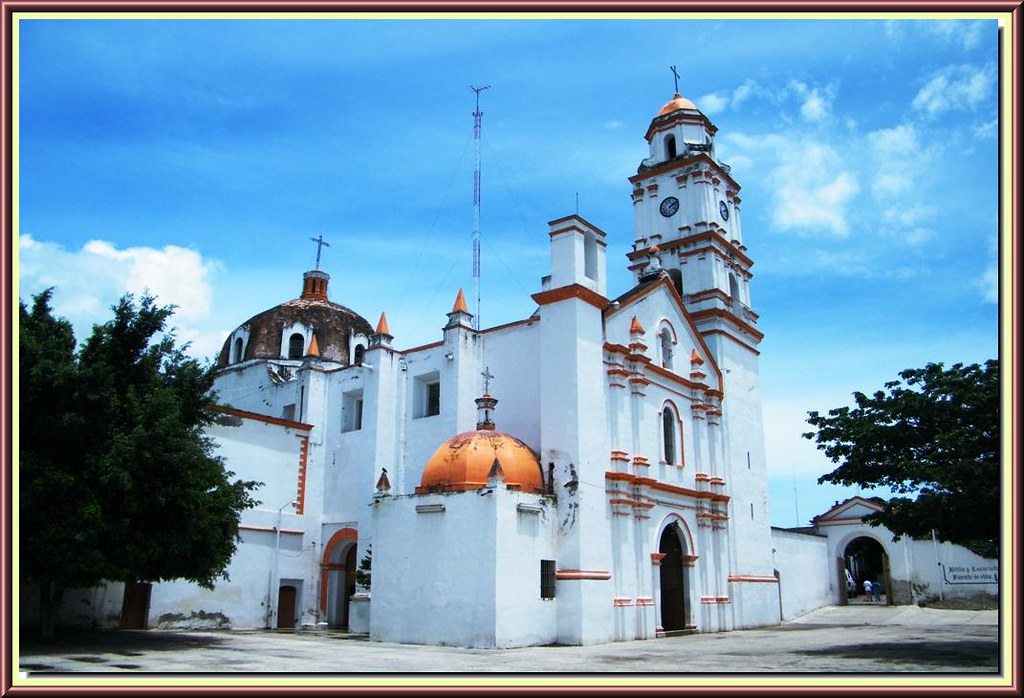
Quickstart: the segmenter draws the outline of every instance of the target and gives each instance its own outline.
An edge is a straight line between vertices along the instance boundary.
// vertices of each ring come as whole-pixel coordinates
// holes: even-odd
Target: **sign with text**
[[[944,581],[948,584],[993,584],[998,583],[998,565],[981,566],[975,565],[943,565],[943,573]]]

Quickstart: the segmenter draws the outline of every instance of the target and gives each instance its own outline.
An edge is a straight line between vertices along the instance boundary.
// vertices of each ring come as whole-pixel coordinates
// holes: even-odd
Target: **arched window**
[[[729,277],[730,295],[734,302],[740,302],[740,294],[739,285],[737,280],[735,274],[731,273],[730,272]]]
[[[305,348],[305,343],[304,336],[299,333],[295,333],[290,336],[289,342],[288,359],[297,359],[302,358]]]
[[[233,363],[241,363],[243,356],[243,340],[241,337],[237,337],[234,343],[234,356]]]
[[[662,416],[663,450],[664,460],[669,464],[676,464],[677,458],[676,420],[674,412],[670,407],[666,405],[663,410]]]
[[[360,365],[363,363],[365,354],[365,347],[361,344],[357,344],[354,351],[354,365]]]
[[[676,141],[674,135],[670,134],[665,137],[664,141],[666,152],[666,159],[669,160],[674,159],[677,155],[677,150]]]
[[[661,330],[659,334],[661,362],[662,368],[672,369],[673,365],[672,356],[672,339],[670,331],[667,327]]]

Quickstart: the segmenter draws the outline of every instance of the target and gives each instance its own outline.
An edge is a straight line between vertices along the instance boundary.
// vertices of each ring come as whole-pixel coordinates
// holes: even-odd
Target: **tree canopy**
[[[113,308],[113,319],[97,327],[77,353],[71,324],[52,315],[49,290],[34,297],[31,310],[20,303],[20,444],[19,448],[21,573],[25,581],[40,585],[44,634],[52,630],[53,613],[64,589],[90,587],[103,581],[150,582],[184,579],[209,588],[223,575],[238,543],[239,512],[256,504],[249,494],[258,483],[233,480],[203,429],[212,422],[214,368],[187,357],[164,328],[173,308],[156,306],[154,298],[125,296]]]
[[[831,409],[826,416],[810,411],[807,420],[817,431],[804,434],[839,467],[817,481],[850,486],[889,488],[896,496],[884,501],[884,510],[865,518],[871,525],[883,525],[898,535],[925,539],[934,530],[941,540],[960,544],[986,557],[997,557],[1000,528],[1000,389],[998,360],[989,360],[983,365],[957,363],[947,369],[940,363],[930,363],[920,369],[908,369],[871,396],[858,392],[853,394],[856,406]]]

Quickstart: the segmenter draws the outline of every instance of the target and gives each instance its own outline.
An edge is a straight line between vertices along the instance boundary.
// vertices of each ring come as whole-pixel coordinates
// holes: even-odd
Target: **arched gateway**
[[[325,546],[321,566],[321,583],[320,604],[321,618],[325,617],[330,628],[348,629],[349,617],[349,603],[351,595],[355,592],[355,572],[356,566],[357,532],[349,527],[336,532]]]

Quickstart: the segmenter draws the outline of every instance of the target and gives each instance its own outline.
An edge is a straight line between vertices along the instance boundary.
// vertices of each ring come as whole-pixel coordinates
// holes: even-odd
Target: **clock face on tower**
[[[720,213],[722,219],[727,221],[729,217],[729,211],[727,206],[724,201],[720,201],[719,205],[719,209]]]
[[[668,197],[662,201],[659,209],[662,216],[669,217],[675,214],[679,207],[679,202],[677,198],[673,197]]]

